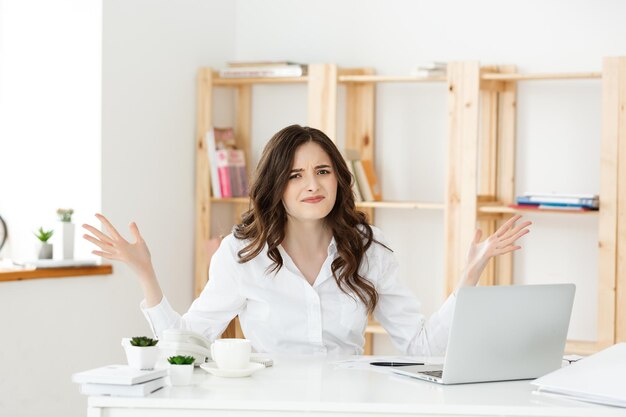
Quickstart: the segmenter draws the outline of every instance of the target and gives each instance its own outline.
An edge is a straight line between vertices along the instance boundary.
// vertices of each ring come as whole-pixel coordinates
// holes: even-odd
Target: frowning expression
[[[335,204],[337,192],[337,180],[334,167],[328,154],[316,142],[307,142],[299,147],[295,152],[293,164],[283,196],[283,204],[288,215],[292,220],[307,221],[321,220],[329,214]]]

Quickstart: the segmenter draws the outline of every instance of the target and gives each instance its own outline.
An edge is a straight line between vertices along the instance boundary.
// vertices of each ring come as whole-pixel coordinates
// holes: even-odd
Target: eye
[[[332,172],[328,169],[322,169],[318,171],[318,174],[327,175],[325,174],[329,174]]]
[[[295,173],[289,176],[289,180],[296,179],[296,178],[300,178],[301,176],[301,174],[299,173]]]

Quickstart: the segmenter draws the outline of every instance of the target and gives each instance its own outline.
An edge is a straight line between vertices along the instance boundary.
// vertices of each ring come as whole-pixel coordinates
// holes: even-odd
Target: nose
[[[307,184],[307,191],[312,192],[317,191],[319,188],[318,179],[317,175],[314,174],[310,176]]]

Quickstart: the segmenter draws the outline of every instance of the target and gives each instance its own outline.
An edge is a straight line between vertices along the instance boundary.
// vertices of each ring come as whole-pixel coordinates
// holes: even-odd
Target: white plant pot
[[[159,350],[157,346],[142,347],[129,345],[125,345],[123,343],[129,367],[142,370],[154,369],[156,363],[159,357]]]
[[[189,385],[191,382],[194,368],[194,364],[184,365],[176,365],[170,364],[169,369],[170,383],[175,386]]]
[[[66,260],[75,258],[74,257],[75,225],[70,222],[59,222],[58,231],[58,242],[61,250],[57,251],[56,256],[60,259]]]
[[[42,242],[40,248],[38,255],[38,259],[52,259],[53,257],[53,245],[49,243],[45,242]]]

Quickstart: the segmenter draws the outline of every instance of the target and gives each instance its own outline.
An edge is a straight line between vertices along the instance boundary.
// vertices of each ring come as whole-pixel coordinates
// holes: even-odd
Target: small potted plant
[[[189,385],[191,381],[193,373],[195,358],[192,356],[185,356],[180,355],[169,357],[167,359],[170,365],[169,369],[170,383],[175,386],[184,385]]]
[[[62,252],[60,258],[63,259],[73,259],[74,249],[74,244],[75,226],[72,222],[71,218],[74,210],[70,208],[58,208],[57,213],[60,222],[59,231]]]
[[[48,243],[48,241],[52,236],[55,232],[52,230],[45,230],[41,226],[36,233],[34,233],[41,243],[41,246],[39,252],[38,259],[52,259],[53,255],[53,248],[52,244]]]
[[[148,337],[141,336],[139,337],[126,338],[121,341],[124,348],[129,366],[138,369],[153,369],[159,357],[159,351],[157,346],[158,340],[152,339]]]

